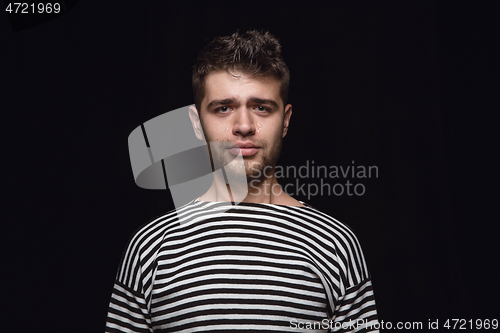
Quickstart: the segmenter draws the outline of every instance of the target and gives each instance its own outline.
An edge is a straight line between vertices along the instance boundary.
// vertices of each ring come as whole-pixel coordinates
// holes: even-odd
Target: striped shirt
[[[193,201],[148,223],[137,231],[130,240],[118,271],[110,303],[105,332],[227,332],[231,331],[260,332],[367,332],[376,331],[377,315],[370,278],[359,242],[354,234],[347,226],[310,206],[300,207],[255,203],[243,203],[233,206],[229,203]]]

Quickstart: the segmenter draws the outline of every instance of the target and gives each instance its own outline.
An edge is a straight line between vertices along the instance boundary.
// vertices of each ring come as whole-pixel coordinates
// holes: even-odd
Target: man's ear
[[[189,115],[195,134],[198,139],[203,141],[205,140],[199,116],[199,113],[195,106],[189,106]]]
[[[285,107],[285,113],[284,117],[283,130],[282,138],[284,138],[286,136],[288,129],[292,112],[292,106],[293,105],[289,104]]]

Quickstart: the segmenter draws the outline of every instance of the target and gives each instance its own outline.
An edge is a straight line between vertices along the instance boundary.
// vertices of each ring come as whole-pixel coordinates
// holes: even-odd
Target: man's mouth
[[[242,156],[251,156],[255,155],[259,151],[260,147],[248,142],[237,142],[236,145],[231,148],[228,149],[231,154],[236,156],[240,154],[240,152]]]

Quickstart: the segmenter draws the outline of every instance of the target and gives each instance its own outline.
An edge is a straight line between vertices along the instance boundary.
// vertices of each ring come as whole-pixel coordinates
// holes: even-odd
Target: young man
[[[189,114],[196,136],[208,143],[214,174],[214,181],[208,192],[180,208],[148,223],[132,237],[119,269],[108,313],[107,332],[209,332],[249,331],[263,332],[296,331],[320,332],[337,331],[376,331],[377,316],[370,278],[359,243],[349,228],[327,215],[279,190],[274,171],[279,155],[283,138],[288,133],[293,106],[286,104],[289,82],[289,71],[281,56],[281,46],[270,33],[250,32],[217,38],[203,49],[193,70],[193,87],[196,108],[191,106]],[[233,185],[228,180],[244,174],[245,184]],[[245,193],[243,200],[234,200],[238,193]]]

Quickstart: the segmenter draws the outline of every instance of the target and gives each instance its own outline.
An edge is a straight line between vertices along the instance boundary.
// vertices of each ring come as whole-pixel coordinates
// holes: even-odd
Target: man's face
[[[207,142],[219,142],[223,144],[211,145],[212,158],[217,166],[225,165],[240,153],[243,157],[246,175],[250,177],[256,177],[264,175],[263,171],[266,166],[275,166],[281,149],[282,138],[286,135],[292,110],[291,104],[284,107],[280,95],[280,83],[277,79],[269,77],[258,77],[237,72],[232,75],[225,71],[217,71],[209,74],[205,79],[205,94],[199,113],[204,134]],[[236,172],[244,170],[231,170]],[[265,170],[268,175],[269,170]]]

